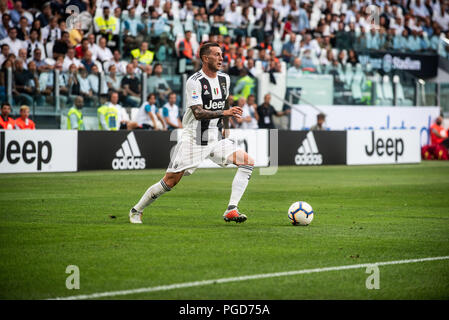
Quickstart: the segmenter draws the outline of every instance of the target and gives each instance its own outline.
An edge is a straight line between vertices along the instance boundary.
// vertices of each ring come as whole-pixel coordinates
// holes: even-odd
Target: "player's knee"
[[[238,165],[242,165],[254,167],[255,163],[254,159],[252,157],[248,156],[246,157],[245,157],[244,161],[240,164]]]
[[[183,175],[165,175],[165,177],[163,179],[165,183],[170,189],[177,185],[180,180],[182,176]]]

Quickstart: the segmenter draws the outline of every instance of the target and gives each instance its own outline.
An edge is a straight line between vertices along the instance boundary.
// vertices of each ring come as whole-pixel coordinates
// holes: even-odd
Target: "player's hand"
[[[232,107],[229,109],[224,111],[223,114],[226,116],[233,116],[237,118],[241,118],[242,112],[243,111],[242,108],[235,106],[237,107]]]

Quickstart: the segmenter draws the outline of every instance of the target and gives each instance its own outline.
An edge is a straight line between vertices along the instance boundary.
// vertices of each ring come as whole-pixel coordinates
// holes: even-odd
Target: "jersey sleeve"
[[[186,107],[189,108],[192,106],[197,105],[201,105],[203,104],[201,96],[201,84],[199,81],[195,81],[191,79],[189,79],[186,84]]]
[[[165,117],[169,117],[169,112],[168,108],[164,106],[162,110],[162,115],[165,119]]]

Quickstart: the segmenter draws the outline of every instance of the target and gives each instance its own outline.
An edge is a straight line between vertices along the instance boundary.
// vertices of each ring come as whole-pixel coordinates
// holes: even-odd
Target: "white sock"
[[[231,195],[228,207],[237,207],[240,200],[244,193],[246,189],[253,170],[253,166],[244,165],[239,166],[233,181]]]
[[[149,187],[140,200],[134,207],[137,211],[141,212],[149,205],[166,192],[171,190],[172,189],[168,187],[163,180],[161,180],[150,187]]]

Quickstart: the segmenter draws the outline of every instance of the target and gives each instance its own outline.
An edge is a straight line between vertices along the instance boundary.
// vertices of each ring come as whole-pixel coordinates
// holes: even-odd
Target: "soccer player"
[[[9,116],[11,112],[11,105],[8,103],[4,102],[1,107],[0,122],[0,129],[14,129],[15,125],[15,120],[11,117],[9,117]]]
[[[16,119],[15,118],[15,123],[16,129],[29,129],[34,130],[35,128],[35,123],[30,119],[29,118],[30,113],[30,109],[27,105],[22,105],[20,108],[20,117]]]
[[[180,181],[183,176],[192,174],[202,161],[208,158],[223,167],[234,163],[238,168],[232,183],[232,189],[229,204],[223,215],[225,221],[243,222],[248,218],[238,211],[238,204],[247,186],[253,170],[254,161],[244,150],[237,148],[235,142],[229,139],[229,117],[241,117],[243,110],[239,107],[229,107],[226,101],[229,95],[230,83],[229,76],[219,71],[222,66],[223,58],[220,46],[216,43],[209,42],[201,46],[199,55],[202,62],[202,69],[191,76],[186,82],[186,111],[182,123],[184,129],[182,135],[175,148],[165,176],[147,190],[136,205],[129,211],[130,223],[142,223],[143,210],[163,194],[169,191]]]

